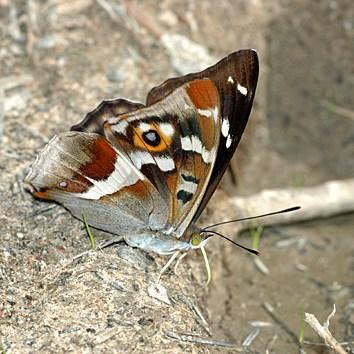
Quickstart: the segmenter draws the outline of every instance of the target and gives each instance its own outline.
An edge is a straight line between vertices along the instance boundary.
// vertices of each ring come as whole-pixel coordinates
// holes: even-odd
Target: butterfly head
[[[190,241],[189,241],[191,249],[198,249],[204,247],[206,243],[210,240],[211,235],[209,234],[205,235],[204,236],[202,232],[193,232],[190,237]]]

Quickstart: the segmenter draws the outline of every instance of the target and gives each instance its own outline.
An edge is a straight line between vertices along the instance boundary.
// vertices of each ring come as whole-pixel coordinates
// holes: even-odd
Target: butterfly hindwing
[[[168,216],[166,204],[154,186],[122,155],[103,137],[95,133],[67,132],[54,137],[40,153],[25,180],[26,184],[29,185],[34,195],[40,198],[54,200],[63,204],[75,216],[82,220],[84,215],[91,226],[117,234],[132,233],[138,233],[146,229],[147,224],[153,231],[165,228]]]
[[[87,114],[81,122],[71,127],[71,131],[77,131],[95,133],[103,135],[103,126],[107,119],[113,116],[117,116],[128,112],[142,108],[144,106],[141,102],[136,102],[121,98],[116,99],[108,100],[103,101],[92,111]]]

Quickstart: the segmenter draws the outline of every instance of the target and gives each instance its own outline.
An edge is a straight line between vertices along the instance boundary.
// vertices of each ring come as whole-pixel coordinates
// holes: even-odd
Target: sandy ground
[[[61,207],[35,200],[23,191],[21,181],[36,153],[54,134],[67,130],[103,99],[121,96],[142,101],[150,88],[178,72],[161,38],[162,34],[179,34],[203,46],[215,61],[232,51],[245,47],[257,48],[261,61],[261,74],[252,116],[233,166],[237,168],[237,186],[232,186],[228,175],[223,183],[232,193],[245,195],[269,188],[308,186],[329,180],[354,177],[353,69],[354,37],[354,6],[351,0],[331,1],[217,1],[133,1],[121,2],[92,0],[24,1],[0,0],[0,261],[0,350],[9,353],[44,352],[103,352],[210,353],[234,351],[257,353],[298,353],[303,311],[313,312],[323,322],[336,304],[337,312],[331,323],[331,331],[339,341],[345,342],[348,353],[354,353],[354,220],[352,215],[284,227],[273,227],[264,231],[261,246],[261,259],[269,271],[268,275],[260,273],[250,255],[215,239],[208,248],[214,278],[211,285],[204,289],[205,271],[200,254],[193,253],[181,264],[177,274],[170,272],[162,278],[171,303],[166,304],[149,296],[148,289],[166,260],[120,245],[74,258],[90,249],[84,226]],[[200,223],[205,223],[238,216],[223,212],[223,194],[218,194],[210,203]],[[307,353],[326,353],[321,341],[309,327],[305,326],[305,343],[301,348]],[[241,345],[250,334],[257,335],[249,347]],[[238,239],[245,244],[251,244],[247,232]],[[96,232],[97,241],[109,239],[109,235]],[[221,230],[232,237],[232,226]],[[205,324],[197,310],[205,317]]]

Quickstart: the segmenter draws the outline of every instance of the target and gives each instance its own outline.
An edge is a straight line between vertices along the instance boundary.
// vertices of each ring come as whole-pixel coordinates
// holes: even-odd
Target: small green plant
[[[305,313],[303,305],[301,305],[300,308],[300,328],[298,340],[299,340],[300,345],[302,345],[304,341],[305,323]]]
[[[300,188],[300,187],[304,187],[305,185],[305,176],[303,175],[297,175],[295,178],[293,183],[295,187]]]
[[[251,227],[249,231],[251,236],[252,244],[252,249],[259,251],[259,247],[260,241],[262,237],[264,229],[262,226],[257,226],[259,227]]]
[[[87,222],[86,216],[83,213],[82,215],[86,230],[90,240],[90,245],[92,250],[96,250],[97,246],[96,241]]]
[[[0,354],[6,354],[6,351],[4,347],[2,342],[0,340]]]

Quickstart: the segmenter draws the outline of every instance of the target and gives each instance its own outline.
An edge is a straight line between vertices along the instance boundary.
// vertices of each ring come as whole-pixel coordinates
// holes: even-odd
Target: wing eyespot
[[[63,180],[59,182],[59,186],[60,188],[64,188],[68,187],[68,185],[67,181]]]
[[[172,137],[174,133],[174,128],[168,123],[152,124],[148,124],[143,121],[133,132],[133,144],[138,148],[143,150],[147,150],[151,153],[163,153],[169,148],[173,141]]]
[[[157,147],[159,146],[161,142],[161,138],[157,131],[152,129],[147,131],[142,134],[142,137],[145,143],[153,147]]]

